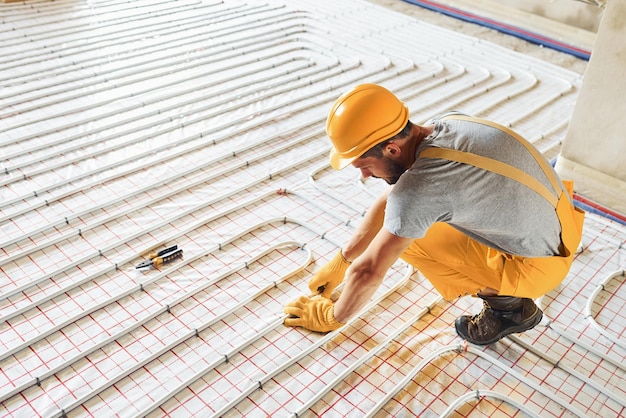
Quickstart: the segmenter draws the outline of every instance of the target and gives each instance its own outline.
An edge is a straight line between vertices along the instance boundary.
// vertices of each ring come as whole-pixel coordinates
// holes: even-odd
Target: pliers
[[[177,245],[175,245],[168,248],[162,250],[157,253],[152,253],[148,255],[149,258],[136,265],[135,269],[139,269],[141,270],[145,269],[154,268],[158,269],[163,263],[167,263],[177,258],[182,257],[183,250],[179,249]]]

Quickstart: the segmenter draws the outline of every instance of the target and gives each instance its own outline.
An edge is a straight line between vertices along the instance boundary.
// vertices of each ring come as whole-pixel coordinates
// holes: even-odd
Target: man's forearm
[[[389,192],[392,188],[389,188],[381,195],[376,199],[368,209],[362,221],[351,238],[343,247],[342,252],[344,257],[350,261],[354,260],[364,252],[383,225],[387,198]]]
[[[354,265],[349,269],[346,276],[344,288],[334,307],[334,314],[337,321],[344,323],[355,315],[367,304],[382,282],[384,278],[384,273],[378,276],[368,271],[362,270],[358,265]]]
[[[359,312],[367,303],[376,291],[384,279],[388,269],[392,266],[413,240],[412,238],[404,238],[393,235],[383,228],[376,235],[364,253],[355,260],[346,272],[345,285],[340,297],[337,301],[334,308],[335,320],[344,323]]]

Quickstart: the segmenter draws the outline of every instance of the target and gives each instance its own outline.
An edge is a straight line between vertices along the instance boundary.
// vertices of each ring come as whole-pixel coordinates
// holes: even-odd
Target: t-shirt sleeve
[[[436,222],[449,220],[449,214],[441,209],[448,207],[444,202],[436,202],[446,195],[436,190],[438,186],[422,179],[419,183],[411,184],[413,180],[410,175],[403,178],[396,184],[388,197],[384,223],[385,229],[395,235],[407,238],[422,238],[430,226]]]

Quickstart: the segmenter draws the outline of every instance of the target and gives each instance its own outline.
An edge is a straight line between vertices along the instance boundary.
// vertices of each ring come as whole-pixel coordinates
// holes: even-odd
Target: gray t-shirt
[[[509,254],[531,257],[541,257],[558,255],[561,228],[554,207],[534,191],[514,180],[470,165],[441,159],[417,158],[413,166],[401,176],[388,197],[384,224],[386,229],[394,235],[420,239],[434,222],[446,222],[458,230],[486,245]],[[416,151],[416,155],[425,148],[436,147],[453,149],[470,152],[507,163],[531,175],[551,190],[549,181],[535,159],[524,146],[508,134],[490,126],[468,121],[434,119],[434,132],[424,139]]]

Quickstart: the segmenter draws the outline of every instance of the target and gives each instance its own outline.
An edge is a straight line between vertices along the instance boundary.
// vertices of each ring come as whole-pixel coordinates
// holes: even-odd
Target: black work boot
[[[524,332],[536,326],[542,320],[542,312],[531,299],[508,296],[479,296],[483,301],[483,309],[479,314],[472,316],[463,315],[455,320],[455,327],[459,336],[471,343],[479,345],[486,345],[491,344],[510,334]]]

